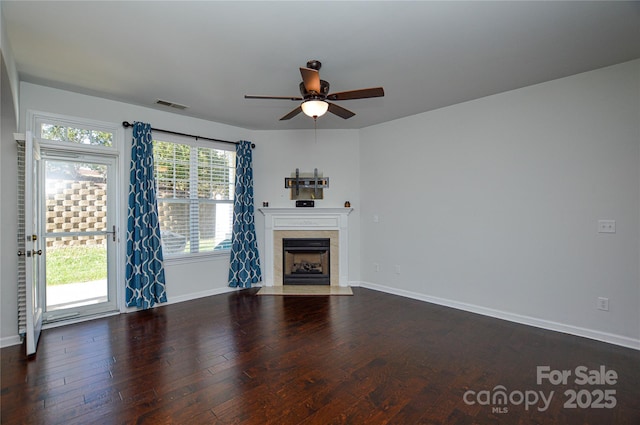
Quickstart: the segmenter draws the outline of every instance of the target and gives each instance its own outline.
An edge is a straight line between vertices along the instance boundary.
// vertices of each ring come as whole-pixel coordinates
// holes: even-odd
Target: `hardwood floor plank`
[[[640,352],[569,335],[538,329],[361,288],[353,288],[354,297],[277,297],[255,296],[256,289],[239,291],[43,331],[37,355],[26,360],[23,346],[8,347],[1,350],[1,424],[236,424],[252,425],[347,424],[583,424],[587,423],[640,424]],[[501,385],[507,392],[532,390],[555,394],[544,411],[539,404],[506,403],[504,412],[478,402],[477,393],[489,393]],[[589,391],[581,396],[585,399],[599,389],[615,390],[616,408],[567,408],[565,391]],[[603,367],[616,371],[618,378],[614,385],[579,385],[574,382],[577,366],[596,371]],[[536,383],[536,367],[544,365],[574,373],[567,384]],[[473,404],[464,400],[469,390],[474,394]]]

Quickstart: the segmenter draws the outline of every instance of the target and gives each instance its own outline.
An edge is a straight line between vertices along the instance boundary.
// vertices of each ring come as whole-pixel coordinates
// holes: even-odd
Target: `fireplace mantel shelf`
[[[344,214],[349,215],[353,210],[353,208],[319,208],[311,207],[307,208],[303,207],[292,207],[288,208],[270,207],[266,207],[264,208],[259,208],[259,211],[264,215],[281,215],[304,214]]]

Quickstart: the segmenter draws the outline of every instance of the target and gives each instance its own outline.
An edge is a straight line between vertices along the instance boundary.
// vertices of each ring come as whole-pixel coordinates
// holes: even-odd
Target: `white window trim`
[[[92,154],[122,155],[124,144],[124,129],[121,124],[82,118],[29,110],[27,113],[27,125],[31,124],[31,130],[42,146],[45,146],[51,150],[58,150],[73,151]],[[89,128],[96,130],[110,132],[114,134],[113,146],[87,145],[64,141],[52,141],[41,137],[41,123],[50,123],[68,127]]]

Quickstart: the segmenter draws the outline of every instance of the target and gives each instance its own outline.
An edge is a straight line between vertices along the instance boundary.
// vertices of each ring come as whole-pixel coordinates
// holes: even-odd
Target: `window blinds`
[[[17,195],[17,233],[18,251],[25,253],[25,217],[24,212],[25,192],[24,188],[25,168],[25,147],[24,142],[18,142],[18,151]],[[18,256],[18,271],[17,275],[18,297],[18,331],[19,335],[25,335],[26,331],[26,256]]]

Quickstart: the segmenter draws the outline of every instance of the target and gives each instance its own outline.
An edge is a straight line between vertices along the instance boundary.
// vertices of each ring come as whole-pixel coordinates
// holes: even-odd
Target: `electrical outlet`
[[[395,265],[395,272],[396,274],[400,274],[401,273],[401,269],[400,265]]]
[[[375,272],[379,272],[380,271],[380,267],[379,263],[375,262],[373,263],[374,269]]]
[[[372,218],[372,219],[374,223],[378,223],[379,221],[379,215],[375,214],[374,214]]]
[[[605,311],[609,311],[609,299],[604,297],[599,297],[597,300],[597,309],[600,310]]]
[[[602,220],[598,220],[598,232],[601,233],[616,233],[616,221],[614,220],[610,220],[600,219]]]

